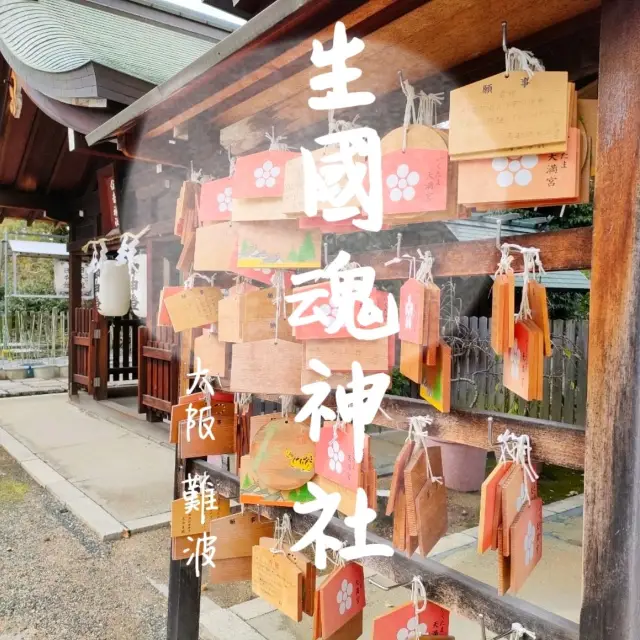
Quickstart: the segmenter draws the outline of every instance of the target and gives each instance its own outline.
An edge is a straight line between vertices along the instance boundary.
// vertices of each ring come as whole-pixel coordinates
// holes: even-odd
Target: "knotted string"
[[[403,122],[403,132],[402,151],[406,152],[408,129],[411,123],[416,121],[415,98],[416,97],[414,87],[406,80],[401,79],[401,88],[406,98],[405,108]]]
[[[431,483],[443,484],[443,477],[434,475],[432,469],[429,456],[427,440],[428,436],[427,426],[432,424],[433,419],[427,416],[413,416],[409,418],[409,433],[407,440],[412,436],[414,440],[418,445],[422,445],[424,449],[426,458],[427,476],[433,482]]]
[[[418,95],[418,106],[416,123],[432,127],[437,124],[437,107],[442,105],[444,98],[444,92],[426,94],[423,90]]]
[[[275,136],[275,127],[272,127],[271,133],[267,132],[266,131],[265,136],[270,142],[269,151],[288,151],[289,147],[287,144],[282,142],[282,140],[286,140],[286,136]]]
[[[509,457],[515,464],[519,464],[523,468],[525,480],[525,489],[527,501],[531,503],[529,488],[529,484],[535,482],[538,478],[538,474],[536,473],[531,460],[531,452],[530,437],[525,434],[517,436],[507,429],[504,433],[498,436],[498,441],[501,448],[501,452],[499,460],[499,464],[506,462]]]
[[[501,246],[501,257],[499,262],[498,267],[495,273],[495,277],[509,273],[513,273],[512,263],[514,258],[510,254],[510,246],[506,243]]]
[[[293,544],[294,541],[290,523],[290,518],[288,514],[284,514],[282,519],[276,518],[274,529],[274,536],[275,546],[270,548],[271,553],[276,554],[280,553],[285,554],[284,547],[285,544]]]
[[[183,286],[185,290],[189,289],[193,289],[195,283],[195,279],[199,278],[207,282],[211,286],[213,286],[215,279],[215,274],[209,277],[198,272],[194,272],[186,279]]]
[[[328,130],[329,134],[347,131],[352,130],[358,127],[357,121],[359,117],[357,114],[351,121],[341,120],[336,120],[334,116],[334,109],[330,109],[328,112]]]
[[[274,343],[277,345],[279,333],[279,323],[281,314],[286,314],[286,308],[284,302],[285,293],[284,278],[284,273],[281,271],[276,271],[271,281],[276,290],[275,293],[275,298],[273,302],[276,308],[275,313],[275,332]]]
[[[415,278],[420,282],[427,284],[433,284],[433,276],[432,271],[434,260],[431,252],[427,250],[423,253],[419,248],[417,251],[421,261],[420,266],[415,274]],[[414,264],[414,271],[415,269],[415,262]]]
[[[424,584],[419,576],[413,576],[411,583],[411,600],[413,604],[414,612],[414,619],[415,623],[414,628],[410,633],[410,636],[415,635],[416,640],[421,636],[418,635],[419,623],[419,615],[426,610],[428,601],[427,602],[426,590]]]
[[[246,414],[249,408],[252,398],[252,393],[234,393],[234,398],[235,412],[239,414]]]
[[[339,543],[341,544],[338,549],[334,551],[330,549],[327,549],[327,552],[332,551],[332,553],[327,553],[327,559],[338,569],[345,567],[346,563],[344,559],[340,554],[341,549],[347,546],[344,541]]]
[[[229,177],[233,177],[236,167],[237,158],[232,155],[230,149],[231,148],[227,149],[228,153],[229,167]]]
[[[526,636],[532,640],[536,640],[536,634],[529,631],[525,628],[519,623],[513,623],[512,626],[511,636],[511,640],[522,640]]]
[[[280,395],[281,405],[281,414],[283,418],[287,418],[290,413],[292,413],[295,407],[295,396],[291,395]]]
[[[545,68],[542,62],[534,56],[532,52],[521,50],[515,47],[510,47],[505,53],[505,74],[507,78],[511,71],[525,71],[530,78],[537,72],[544,71]]]

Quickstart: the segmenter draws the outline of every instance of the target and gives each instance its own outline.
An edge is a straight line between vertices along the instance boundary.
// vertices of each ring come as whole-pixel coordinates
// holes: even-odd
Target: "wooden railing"
[[[178,402],[178,369],[179,365],[178,346],[178,338],[170,327],[157,327],[151,335],[147,327],[139,327],[138,332],[138,360],[139,366],[138,409],[139,413],[147,413],[148,419],[152,420],[158,413],[170,415],[172,405]]]
[[[109,361],[108,375],[110,381],[118,381],[137,380],[139,359],[138,348],[138,330],[141,322],[135,317],[131,315],[126,317],[120,317],[109,319],[108,343]]]
[[[80,385],[85,387],[89,393],[93,393],[94,389],[95,367],[95,331],[97,324],[94,310],[90,308],[75,308],[73,312],[73,323],[71,341],[71,353],[70,364],[71,381],[73,385]]]

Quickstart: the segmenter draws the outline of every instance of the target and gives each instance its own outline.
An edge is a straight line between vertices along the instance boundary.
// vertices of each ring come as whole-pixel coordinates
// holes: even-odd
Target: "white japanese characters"
[[[331,392],[331,385],[323,380],[304,385],[301,390],[304,394],[311,396],[296,416],[295,422],[303,422],[310,417],[310,439],[318,443],[320,436],[321,420],[334,420],[339,416],[343,421],[353,423],[355,459],[357,463],[363,462],[365,427],[372,422],[378,412],[382,400],[390,383],[389,374],[379,373],[365,376],[361,365],[357,362],[352,362],[352,380],[346,387],[339,385],[336,390],[337,412],[323,404]],[[313,359],[308,362],[311,369],[327,379],[331,374],[331,370],[319,360]]]
[[[184,487],[183,493],[183,497],[185,501],[185,509],[186,515],[197,511],[200,515],[201,525],[206,522],[206,512],[218,509],[216,492],[209,483],[209,475],[205,473],[201,475],[197,474],[189,474],[187,478],[183,483]]]
[[[326,569],[327,548],[337,552],[346,562],[369,556],[392,556],[394,552],[390,545],[382,544],[367,545],[366,540],[366,527],[376,518],[376,512],[368,507],[366,492],[360,487],[357,492],[355,515],[345,518],[345,524],[354,530],[354,538],[355,544],[351,546],[345,546],[336,538],[323,533],[326,527],[334,516],[340,503],[341,497],[338,493],[329,494],[313,482],[309,482],[308,487],[315,500],[305,503],[296,502],[294,506],[295,513],[308,514],[321,511],[316,522],[309,530],[297,543],[291,547],[292,551],[300,551],[315,543],[315,563],[318,569],[322,570]]]
[[[350,266],[350,254],[341,250],[337,257],[324,268],[292,276],[292,282],[295,286],[322,279],[330,281],[330,292],[321,287],[306,290],[286,296],[286,301],[295,304],[295,309],[288,319],[290,325],[294,327],[302,326],[318,322],[324,326],[326,334],[334,334],[344,327],[352,337],[359,340],[376,340],[399,333],[399,316],[397,304],[392,294],[387,295],[386,324],[383,310],[378,307],[372,297],[375,280],[375,270],[371,267]],[[331,312],[327,313],[323,307],[327,302],[330,306]],[[374,324],[381,325],[376,327],[370,327]],[[358,304],[359,310],[355,311]]]
[[[383,210],[382,164],[380,138],[375,130],[365,127],[331,133],[316,139],[317,144],[327,147],[329,151],[322,159],[318,168],[311,152],[302,146],[301,150],[304,170],[304,213],[311,218],[317,216],[320,203],[331,205],[322,209],[322,218],[328,222],[337,222],[352,219],[354,226],[366,231],[376,232],[382,229]],[[363,211],[367,213],[367,217],[359,217]],[[367,177],[369,190],[365,188]]]
[[[329,150],[317,168],[312,152],[301,147],[303,160],[305,197],[304,212],[309,218],[317,216],[320,203],[323,203],[322,216],[327,222],[337,222],[352,219],[354,226],[367,231],[378,231],[382,228],[383,194],[381,152],[380,138],[375,130],[365,127],[335,131],[330,127],[329,134],[316,139],[317,143]],[[325,51],[321,43],[314,39],[311,61],[318,68],[331,67],[331,71],[313,77],[310,82],[311,88],[316,91],[328,90],[324,97],[313,96],[309,100],[309,105],[312,109],[329,111],[332,119],[333,110],[371,104],[376,100],[371,92],[349,92],[348,84],[362,75],[361,69],[347,66],[347,60],[364,51],[364,42],[356,37],[348,41],[344,24],[337,21],[334,32],[333,48]]]
[[[308,103],[313,110],[329,110],[370,104],[375,101],[375,96],[369,92],[359,92],[349,93],[347,84],[361,77],[363,71],[354,67],[347,67],[347,60],[362,52],[365,47],[364,42],[358,38],[353,38],[348,42],[344,23],[338,21],[334,29],[333,48],[325,51],[321,42],[313,40],[311,61],[317,68],[331,67],[331,71],[313,77],[310,82],[311,89],[315,91],[328,90],[324,97],[310,97]]]
[[[195,569],[196,577],[200,577],[200,569],[207,566],[215,568],[215,564],[213,560],[216,548],[214,544],[218,538],[215,536],[205,533],[195,539],[196,549],[190,555],[187,561],[187,565],[195,564]],[[188,541],[193,543],[194,539],[192,536],[187,536]],[[183,551],[187,552],[191,549],[187,548]]]
[[[194,408],[190,402],[187,408],[187,421],[186,434],[187,442],[191,442],[191,435],[197,426],[199,440],[207,438],[214,440],[213,427],[215,420],[211,413],[211,407],[207,406],[200,409]]]

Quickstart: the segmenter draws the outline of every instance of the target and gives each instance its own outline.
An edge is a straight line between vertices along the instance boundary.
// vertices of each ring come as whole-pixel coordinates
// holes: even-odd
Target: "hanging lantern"
[[[128,268],[128,264],[118,264],[114,261],[108,260],[101,265],[98,280],[98,289],[96,294],[98,311],[102,316],[123,316],[127,314],[129,310],[131,298],[131,287]]]
[[[134,314],[140,318],[146,318],[147,314],[147,254],[138,254],[134,257],[131,272],[131,307]]]

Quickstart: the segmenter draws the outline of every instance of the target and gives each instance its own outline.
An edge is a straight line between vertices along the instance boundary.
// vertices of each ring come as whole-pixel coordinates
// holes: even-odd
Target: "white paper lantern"
[[[129,310],[131,298],[131,288],[128,268],[127,263],[120,265],[113,261],[106,261],[101,265],[98,280],[98,286],[96,295],[98,311],[101,315],[110,317],[117,316],[123,316],[127,314]]]
[[[133,266],[131,272],[131,307],[134,314],[140,318],[146,318],[147,314],[147,254],[137,254],[133,261]]]

